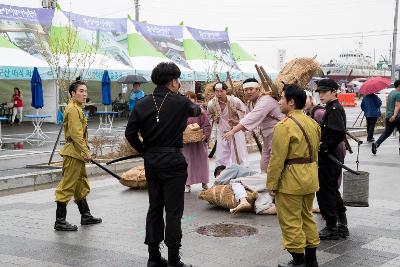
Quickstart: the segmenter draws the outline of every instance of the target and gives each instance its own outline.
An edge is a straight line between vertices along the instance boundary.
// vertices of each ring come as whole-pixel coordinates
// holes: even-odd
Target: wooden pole
[[[213,147],[208,156],[208,158],[212,158],[214,155],[216,151],[217,143],[217,139],[216,139]],[[221,82],[220,78],[218,74],[216,74],[216,76],[217,82]],[[213,121],[211,129],[213,129],[214,123],[214,121]],[[216,127],[216,132],[218,129],[218,124]]]
[[[61,134],[63,130],[63,123],[61,123],[61,125],[56,141],[54,144],[52,152],[49,160],[48,165],[52,165],[51,164],[54,154],[55,150],[59,141]]]
[[[279,100],[279,96],[278,89],[272,81],[272,80],[266,72],[262,65],[261,67],[260,65],[260,69],[266,81],[266,82],[269,86],[271,91],[272,91],[272,95],[275,99]]]
[[[262,146],[256,134],[252,131],[251,133],[253,138],[254,138],[255,141],[259,150],[260,154],[262,153]],[[229,72],[227,72],[227,77],[228,81],[230,84],[233,91],[233,95],[237,96],[236,95],[236,93],[234,89],[233,89],[234,87],[233,82],[232,80]],[[236,145],[235,142],[234,145]]]
[[[232,139],[234,150],[235,155],[237,163],[238,164],[240,165],[241,164],[240,159],[238,153],[236,141],[235,136],[234,134],[232,137]],[[227,101],[226,107],[228,110],[228,119],[232,118],[232,114],[231,114],[229,105],[229,101]],[[233,83],[229,76],[228,77],[228,82],[231,84],[232,92],[235,95],[233,92]],[[230,129],[234,129],[232,128],[234,127],[232,123],[229,123],[230,127]],[[229,72],[227,72],[228,76],[229,74]]]
[[[257,72],[259,76],[264,89],[264,90],[269,91],[271,90],[259,66],[256,63],[255,67]]]
[[[396,52],[397,42],[397,28],[398,14],[398,10],[399,0],[396,0],[395,12],[394,21],[393,40],[392,56],[391,65],[391,80],[393,81],[395,80],[396,60],[396,56],[397,50]]]
[[[357,117],[355,121],[352,126],[353,128],[354,126],[357,122],[359,118],[363,112],[364,111],[360,111],[360,112]],[[363,114],[363,116],[364,116],[364,115]]]
[[[237,96],[236,93],[233,82],[230,75],[230,73],[228,70],[227,75],[227,79],[231,87],[232,93],[234,96]]]
[[[138,21],[139,21],[139,0],[134,0],[135,12],[135,20]]]

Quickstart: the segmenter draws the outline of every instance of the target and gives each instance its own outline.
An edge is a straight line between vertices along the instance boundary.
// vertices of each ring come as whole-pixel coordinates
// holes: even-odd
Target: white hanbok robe
[[[233,128],[229,123],[229,119],[231,119],[239,121],[244,115],[246,111],[246,106],[239,98],[232,96],[227,96],[227,103],[222,111],[216,96],[208,103],[208,113],[212,120],[218,117],[216,137],[217,141],[215,166],[226,165],[224,166],[229,166],[233,163],[246,166],[248,165],[248,155],[245,137],[245,133],[242,131],[236,133],[232,139],[228,141],[223,138],[223,134],[231,130]]]

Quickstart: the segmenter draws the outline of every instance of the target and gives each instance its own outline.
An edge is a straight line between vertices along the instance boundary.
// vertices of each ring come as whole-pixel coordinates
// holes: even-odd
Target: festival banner
[[[120,18],[99,18],[86,16],[68,12],[63,11],[67,18],[69,18],[72,23],[77,27],[79,27],[94,31],[113,32],[118,32],[122,33],[127,31],[126,19]]]
[[[52,21],[52,18],[54,14],[54,10],[49,9],[37,8],[30,8],[14,6],[0,4],[0,19],[3,20],[14,21],[24,23],[33,24],[50,25]]]
[[[32,76],[33,70],[33,68],[23,67],[14,67],[0,66],[0,79],[3,80],[30,80]]]
[[[97,49],[98,53],[102,53],[107,56],[124,65],[129,66],[131,65],[127,49],[126,40],[127,42],[127,20],[123,18],[100,18],[85,16],[69,12],[63,11],[64,15],[67,17],[71,24],[75,29],[81,39],[85,40],[89,44],[93,44]]]
[[[40,51],[39,43],[40,43],[39,36],[45,36],[51,25],[55,10],[39,8],[30,8],[6,5],[0,4],[0,34],[12,44],[34,56],[42,58]]]
[[[182,41],[183,35],[181,26],[164,26],[145,23],[142,23],[132,20],[135,26],[137,31],[159,51],[163,54],[168,58],[182,66],[189,68],[191,68],[185,59],[183,44]]]
[[[12,67],[4,66],[0,66],[0,80],[31,80],[33,71],[33,68],[29,67],[18,67],[14,66]],[[102,69],[91,69],[86,71],[83,75],[82,79],[86,80],[101,81],[104,70]],[[116,81],[123,76],[133,74],[129,71],[109,71],[110,81]],[[41,76],[42,80],[50,80],[55,78],[52,72],[49,68],[39,68],[39,72]]]
[[[233,58],[231,53],[229,37],[227,31],[217,31],[205,30],[188,27],[186,27],[195,40],[199,43],[206,52],[214,56],[216,60],[224,62],[226,65],[235,70],[239,70]]]

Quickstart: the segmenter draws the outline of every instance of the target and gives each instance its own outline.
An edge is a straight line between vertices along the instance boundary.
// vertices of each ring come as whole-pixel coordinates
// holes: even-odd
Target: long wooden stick
[[[63,130],[63,123],[61,123],[61,125],[56,141],[53,147],[53,149],[49,160],[48,165],[51,165],[55,150],[59,141],[61,134]]]
[[[236,95],[237,93],[235,90],[233,82],[231,78],[230,72],[228,70],[227,75],[227,79],[231,87],[232,93],[234,96],[238,96]]]
[[[256,132],[251,132],[252,136],[255,141],[261,155],[262,153],[262,147],[261,143],[258,138],[256,134],[254,133]]]
[[[262,146],[257,136],[254,132],[250,132],[252,133],[252,137],[253,137],[256,143],[259,150],[260,154],[262,154]],[[234,87],[233,82],[232,80],[229,72],[227,72],[227,78],[233,91],[233,93],[236,97],[236,91],[234,91]]]
[[[143,155],[141,154],[134,154],[136,155],[131,155],[119,158],[106,162],[106,165],[108,165],[118,162],[130,159],[141,157],[143,157]]]
[[[263,74],[264,77],[272,92],[273,97],[277,99],[279,98],[278,88],[275,85],[272,81],[272,80],[267,73],[263,67],[264,66],[260,66],[260,69]]]
[[[214,155],[216,151],[217,143],[217,139],[216,139],[213,147],[208,156],[208,158],[213,158]],[[218,74],[216,74],[216,76],[217,82],[221,82],[220,78]],[[211,129],[213,129],[214,122],[213,120],[212,127]],[[218,131],[218,125],[216,126],[217,128]]]
[[[347,136],[348,136],[359,144],[363,144],[363,141],[358,138],[352,134],[348,131],[346,131]]]
[[[232,137],[232,139],[233,145],[237,163],[238,164],[240,165],[241,162],[240,161],[238,152],[237,147],[235,136],[234,134]],[[227,101],[226,106],[226,107],[228,110],[228,121],[231,117],[232,119],[232,114],[231,114],[229,105],[229,101]],[[230,131],[233,127],[234,126],[230,123],[229,122],[230,127]]]
[[[344,139],[344,141],[346,150],[349,151],[350,155],[351,153],[352,155],[353,151],[351,147],[347,138],[346,136]]]
[[[266,81],[266,79],[265,79],[263,74],[260,68],[256,63],[255,66],[255,67],[258,74],[260,78],[261,82],[263,86],[266,91],[270,91],[271,89],[269,87],[268,83]]]
[[[238,164],[240,165],[241,164],[238,153],[236,141],[235,137],[233,134],[232,138],[234,150],[235,155],[237,163]]]
[[[97,166],[114,177],[119,180],[123,179],[117,174],[107,168],[103,166],[99,163],[96,161],[92,159],[91,158],[91,163],[95,164]]]
[[[215,141],[214,145],[208,156],[208,158],[211,158],[209,159],[213,158],[214,155],[216,151],[217,141]]]
[[[364,111],[360,111],[360,112],[357,117],[355,121],[352,126],[353,128],[354,126],[357,122],[359,118],[363,112]]]
[[[359,126],[361,127],[365,116],[365,113],[362,118]]]
[[[217,143],[217,139],[216,137],[214,145],[208,156],[208,158],[213,158],[214,155],[216,151]],[[212,123],[211,129],[213,129],[214,125],[214,120]],[[219,126],[216,126],[216,136],[218,133],[218,129],[217,127]]]

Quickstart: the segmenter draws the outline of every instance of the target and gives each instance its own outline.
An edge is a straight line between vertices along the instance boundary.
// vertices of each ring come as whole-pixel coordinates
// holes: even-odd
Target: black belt
[[[148,147],[150,148],[146,148],[146,152],[153,153],[181,153],[182,149],[178,147]]]
[[[312,158],[295,158],[293,159],[289,159],[285,160],[285,165],[302,164],[306,164],[311,163],[313,162]]]

